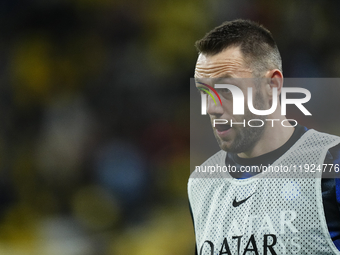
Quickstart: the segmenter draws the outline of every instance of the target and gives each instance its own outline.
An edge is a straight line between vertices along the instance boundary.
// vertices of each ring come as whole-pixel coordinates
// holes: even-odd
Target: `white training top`
[[[282,169],[274,172],[267,171],[247,179],[233,179],[228,172],[212,173],[195,171],[191,174],[188,184],[189,199],[193,215],[198,255],[216,255],[226,254],[230,255],[257,254],[340,254],[331,239],[328,231],[322,202],[321,179],[324,160],[328,149],[340,143],[340,138],[313,130],[309,130],[282,156],[270,166],[274,169]],[[205,166],[214,166],[226,169],[225,163],[226,151],[220,151],[202,164],[201,169]],[[289,171],[284,172],[288,166]]]

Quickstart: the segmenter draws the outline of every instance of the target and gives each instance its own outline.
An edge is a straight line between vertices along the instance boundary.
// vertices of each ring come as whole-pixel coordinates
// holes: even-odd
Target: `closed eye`
[[[231,96],[231,91],[229,89],[225,88],[218,88],[220,89],[216,89],[217,93],[221,96],[225,98],[227,98]]]
[[[229,89],[225,88],[219,88],[221,89],[217,89],[215,90],[219,93],[230,93],[231,91]]]

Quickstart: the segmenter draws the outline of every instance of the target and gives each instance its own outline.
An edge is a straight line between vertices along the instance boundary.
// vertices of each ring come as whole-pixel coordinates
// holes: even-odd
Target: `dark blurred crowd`
[[[340,77],[340,35],[338,31],[340,20],[337,10],[340,4],[334,1],[279,1],[167,0],[163,1],[151,0],[132,1],[114,0],[2,0],[0,6],[0,254],[19,255],[33,254],[52,255],[119,255],[123,254],[146,255],[193,255],[194,235],[187,202],[186,185],[189,174],[189,87],[197,55],[193,44],[210,29],[224,21],[236,18],[249,18],[262,23],[272,31],[283,57],[284,74],[289,77]],[[315,108],[323,107],[323,102],[340,91],[336,86],[332,92],[318,89],[324,96]],[[333,125],[335,131],[339,122],[335,117]]]

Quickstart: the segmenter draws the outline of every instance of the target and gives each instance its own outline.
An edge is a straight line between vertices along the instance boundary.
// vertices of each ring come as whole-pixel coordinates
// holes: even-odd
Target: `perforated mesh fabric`
[[[193,214],[198,254],[313,254],[340,254],[330,238],[327,227],[323,210],[321,191],[321,172],[303,172],[298,171],[288,173],[273,172],[262,173],[254,177],[240,180],[232,178],[228,173],[220,173],[211,178],[208,173],[193,172],[188,183],[188,193]],[[317,132],[309,129],[283,156],[273,163],[273,166],[286,165],[300,165],[309,164],[322,165],[328,149],[340,143],[339,137]],[[223,166],[226,155],[225,151],[220,151],[205,162],[202,166],[206,166],[219,164]]]

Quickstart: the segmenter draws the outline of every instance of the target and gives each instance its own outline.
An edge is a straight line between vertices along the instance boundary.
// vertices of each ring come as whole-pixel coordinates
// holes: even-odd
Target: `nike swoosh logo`
[[[238,201],[236,201],[236,196],[235,199],[234,199],[232,204],[233,206],[234,207],[238,207],[239,206],[248,200],[251,196],[255,194],[257,192],[254,192],[254,193],[250,195],[250,196],[242,200]]]

